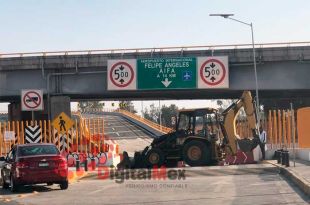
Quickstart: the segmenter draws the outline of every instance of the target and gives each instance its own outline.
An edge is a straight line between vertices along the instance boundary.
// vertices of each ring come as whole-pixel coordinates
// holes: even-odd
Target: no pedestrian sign
[[[135,59],[131,60],[124,60],[120,59],[122,60],[109,60],[108,63],[107,75],[108,77],[108,90],[136,90],[136,61]]]
[[[43,110],[43,91],[41,90],[22,90],[21,93],[21,97],[22,111],[38,111]]]

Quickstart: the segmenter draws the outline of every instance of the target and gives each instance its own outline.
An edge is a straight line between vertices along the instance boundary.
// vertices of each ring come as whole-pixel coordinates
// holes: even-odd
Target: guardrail
[[[142,117],[125,110],[119,109],[118,112],[123,114],[134,119],[139,121],[159,131],[164,133],[168,133],[172,131],[173,129],[163,126],[160,125],[144,118]]]
[[[206,50],[229,49],[239,49],[252,48],[252,44],[225,44],[223,45],[212,45],[190,46],[180,46],[170,47],[136,48],[114,49],[104,49],[84,50],[80,50],[58,51],[49,51],[43,52],[45,51],[33,52],[24,52],[4,53],[0,53],[0,58],[17,57],[40,56],[44,57],[46,56],[50,56],[65,55],[63,56],[72,55],[80,55],[103,54],[112,54],[119,53],[117,54],[136,53],[150,52],[153,53],[160,52],[177,51],[184,52],[182,51],[199,50]],[[280,43],[259,43],[255,44],[256,49],[257,48],[283,47],[300,46],[310,46],[310,42],[284,42]]]
[[[116,112],[117,108],[89,108],[85,109],[82,109],[80,113],[85,114],[97,113],[108,112]]]

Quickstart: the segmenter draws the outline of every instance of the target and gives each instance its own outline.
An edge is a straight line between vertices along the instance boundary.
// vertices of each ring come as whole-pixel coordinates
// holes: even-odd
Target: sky
[[[0,17],[1,21],[0,34],[0,53],[40,51],[81,50],[120,48],[132,48],[178,46],[206,45],[237,44],[251,43],[250,27],[230,20],[218,17],[210,17],[209,13],[233,13],[235,18],[249,23],[252,22],[254,26],[254,37],[256,43],[286,42],[309,41],[310,31],[309,23],[310,15],[310,0],[298,0],[294,1],[288,0],[262,0],[258,1],[246,0],[218,0],[214,1],[198,0],[193,1],[187,0],[112,0],[16,0],[0,0]],[[185,105],[192,104],[202,105],[207,102],[194,101],[195,103],[185,102]],[[137,107],[142,102],[136,102]],[[2,105],[0,111],[6,108]]]

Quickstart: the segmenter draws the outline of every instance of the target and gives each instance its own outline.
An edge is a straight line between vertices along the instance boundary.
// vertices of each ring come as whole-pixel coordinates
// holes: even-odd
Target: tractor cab
[[[218,113],[216,109],[208,108],[201,108],[199,109],[186,109],[180,110],[179,115],[178,121],[176,127],[176,131],[179,132],[184,132],[186,136],[184,137],[190,136],[194,136],[207,138],[208,139],[213,138],[217,135],[218,131]]]

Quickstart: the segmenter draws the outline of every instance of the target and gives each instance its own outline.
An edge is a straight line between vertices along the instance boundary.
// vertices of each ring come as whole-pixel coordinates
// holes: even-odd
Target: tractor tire
[[[8,189],[9,188],[9,184],[5,182],[3,175],[2,177],[2,188],[4,189]]]
[[[19,190],[20,186],[17,184],[16,183],[11,175],[10,180],[10,191],[13,192],[17,192]]]
[[[211,162],[211,152],[208,145],[202,141],[194,140],[185,144],[183,148],[183,158],[186,164],[187,164],[190,166],[200,166],[209,165]]]
[[[68,187],[69,184],[67,180],[66,180],[62,182],[61,181],[60,186],[61,190],[65,190],[69,188]]]
[[[165,160],[165,158],[164,154],[161,150],[156,148],[152,148],[151,150],[147,152],[145,160],[146,164],[148,168],[153,168],[155,166],[160,167],[164,164]]]

